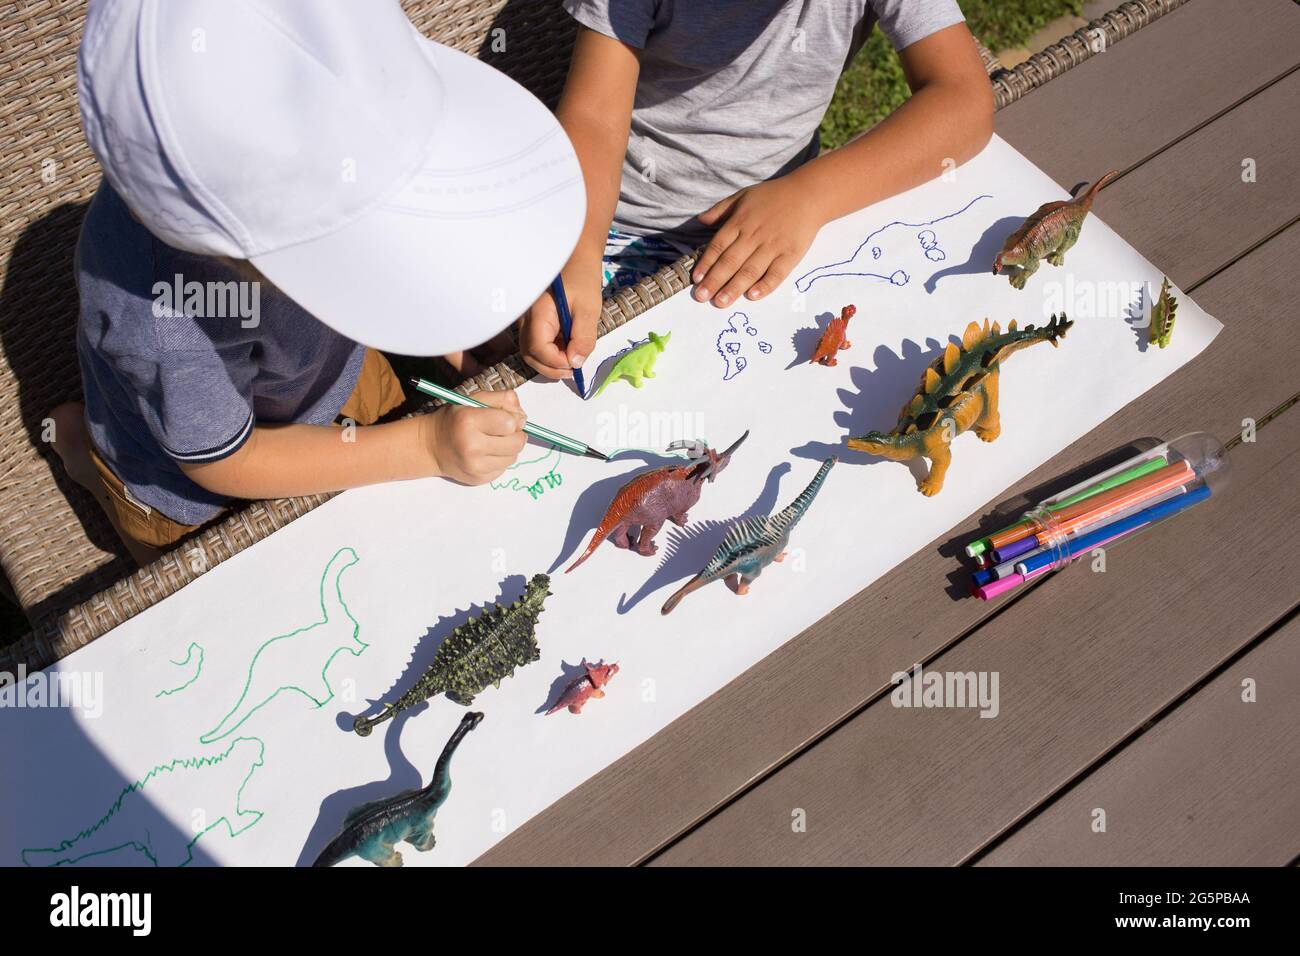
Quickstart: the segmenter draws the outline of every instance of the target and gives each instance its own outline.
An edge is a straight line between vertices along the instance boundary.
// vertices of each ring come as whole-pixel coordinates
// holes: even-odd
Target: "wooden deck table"
[[[1067,188],[1116,167],[1124,174],[1100,195],[1094,210],[1226,327],[1204,354],[1026,478],[999,500],[1052,481],[1139,438],[1203,430],[1232,441],[1232,487],[1224,498],[1113,550],[1102,574],[1082,564],[990,604],[947,595],[954,542],[973,538],[994,501],[481,856],[480,864],[552,864],[570,859],[579,844],[585,864],[1282,864],[1300,857],[1300,570],[1300,407],[1300,312],[1284,283],[1300,258],[1300,165],[1300,6],[1290,0],[1243,0],[1224,16],[1225,0],[1208,0],[1180,8],[997,114],[997,132]],[[999,672],[1001,709],[993,720],[968,709],[903,709],[890,706],[891,676],[918,663],[930,670]],[[1257,703],[1241,701],[1246,680],[1254,681]],[[1238,440],[1248,419],[1258,426],[1252,442]],[[1097,808],[1106,811],[1106,832],[1093,832]]]

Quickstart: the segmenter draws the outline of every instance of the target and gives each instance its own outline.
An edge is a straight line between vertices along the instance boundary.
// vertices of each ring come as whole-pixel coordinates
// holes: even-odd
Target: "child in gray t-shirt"
[[[627,284],[627,256],[642,271],[708,241],[692,275],[695,299],[721,307],[770,294],[800,261],[823,224],[940,175],[948,164],[968,159],[986,145],[992,130],[992,92],[980,58],[955,0],[712,0],[707,4],[654,0],[565,0],[564,6],[580,24],[569,75],[557,112],[582,162],[588,201],[584,233],[563,272],[574,330],[565,346],[549,293],[541,296],[524,320],[522,342],[528,362],[551,377],[568,377],[593,348],[602,286]],[[842,148],[820,157],[817,131],[841,73],[877,23],[897,50],[913,96],[893,114]]]

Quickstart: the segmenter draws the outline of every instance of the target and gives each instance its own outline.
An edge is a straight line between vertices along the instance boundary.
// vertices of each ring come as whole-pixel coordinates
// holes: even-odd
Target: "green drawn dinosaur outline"
[[[199,769],[215,765],[228,758],[240,743],[247,741],[256,743],[259,749],[257,758],[251,765],[236,794],[236,814],[240,817],[251,815],[253,819],[236,829],[225,814],[198,833],[186,844],[187,858],[178,866],[184,866],[192,862],[194,845],[211,830],[224,823],[231,839],[238,836],[260,821],[263,815],[263,811],[245,810],[242,804],[244,790],[256,770],[264,764],[265,742],[258,737],[236,737],[222,754],[201,757],[175,758],[167,763],[157,765],[142,778],[127,785],[120,793],[107,812],[94,824],[80,831],[75,837],[61,841],[56,847],[42,848],[36,847],[23,849],[20,855],[25,866],[34,866],[27,858],[29,853],[48,853],[71,849],[77,842],[93,835],[110,822],[121,808],[124,800],[133,793],[143,790],[149,782],[162,773],[183,769]],[[158,863],[151,847],[134,841],[124,843],[53,864],[57,866],[75,865],[94,856],[109,854],[128,847],[144,855],[157,867]]]
[[[489,487],[493,490],[501,490],[524,491],[533,482],[520,483],[519,477],[513,477],[505,481],[489,481]],[[560,452],[557,448],[552,447],[540,457],[526,461],[518,462],[506,467],[506,472],[549,460],[553,455],[556,459],[556,465],[559,465]],[[554,465],[543,474],[554,472],[555,468]]]
[[[294,690],[309,698],[318,709],[334,697],[334,692],[325,673],[341,649],[358,656],[369,646],[358,638],[360,628],[342,596],[341,585],[343,572],[361,561],[354,548],[346,546],[337,550],[325,564],[318,589],[322,620],[265,641],[254,654],[240,699],[215,728],[199,738],[200,743],[209,743],[227,737],[283,690]],[[263,650],[275,641],[296,636],[328,623],[330,619],[325,597],[325,587],[335,561],[346,552],[352,558],[335,573],[335,595],[344,615],[353,625],[352,637],[358,648],[339,647],[333,651],[321,669],[321,678],[329,694],[321,701],[302,689],[292,685],[282,685],[255,707],[248,711],[235,726],[212,740],[206,739],[238,710],[246,697],[257,661]],[[213,766],[228,757],[242,741],[256,742],[258,754],[236,793],[236,817],[252,817],[238,829],[225,814],[197,834],[186,845],[186,859],[178,865],[184,866],[193,861],[193,849],[198,840],[223,823],[230,838],[241,835],[261,820],[264,812],[243,809],[243,791],[256,769],[264,765],[266,744],[260,737],[240,736],[234,739],[223,753],[209,756],[178,758],[157,765],[142,778],[125,787],[106,813],[95,823],[54,847],[24,849],[20,855],[25,866],[34,866],[27,858],[29,853],[48,853],[71,849],[75,843],[95,834],[113,819],[128,796],[142,789],[160,774],[184,768],[197,769]],[[158,861],[147,833],[145,843],[132,840],[53,864],[60,866],[76,865],[84,860],[129,848],[145,856],[157,867]],[[177,666],[184,666],[191,660],[195,649],[199,650],[199,660],[195,675],[179,687],[157,693],[155,699],[178,692],[193,684],[202,672],[204,648],[192,641],[183,660],[170,662]]]
[[[322,620],[287,633],[270,638],[259,647],[249,664],[245,685],[236,703],[222,718],[215,727],[199,737],[201,743],[210,744],[222,739],[235,731],[260,709],[279,696],[281,691],[292,691],[304,696],[318,709],[333,699],[335,694],[327,676],[328,668],[342,650],[358,657],[369,645],[359,639],[359,624],[344,601],[341,590],[341,580],[344,571],[358,563],[360,559],[353,548],[345,546],[331,556],[322,574],[319,590]],[[353,623],[352,640],[359,646],[357,650],[344,646],[335,647],[320,670],[321,680],[327,692],[325,697],[318,699],[302,688],[292,684],[279,686],[263,700],[251,708],[233,726],[221,733],[217,733],[233,715],[239,712],[251,686],[258,660],[267,648],[278,641],[293,638],[327,624],[330,620],[325,598],[326,581],[336,559],[345,552],[351,555],[352,560],[339,569],[335,578],[335,595],[344,615]]]
[[[196,671],[190,679],[178,687],[171,689],[164,689],[155,694],[155,699],[175,694],[187,688],[197,681],[201,674],[204,660],[204,648],[193,641],[187,649],[187,653],[184,659],[180,661],[170,661],[173,665],[180,666],[188,665],[195,649],[198,649],[198,662]]]

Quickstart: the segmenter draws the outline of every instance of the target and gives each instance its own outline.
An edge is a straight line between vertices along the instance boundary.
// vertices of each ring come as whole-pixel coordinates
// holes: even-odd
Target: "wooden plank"
[[[520,828],[479,860],[484,864],[554,863],[578,840],[593,848],[588,863],[628,863],[642,860],[859,707],[887,684],[889,674],[940,651],[996,609],[971,601],[935,602],[935,584],[953,571],[953,562],[939,553],[947,535],[905,562],[891,577],[872,586],[657,735]],[[1136,436],[1157,431],[1169,434],[1200,427],[1227,435],[1239,428],[1243,411],[1233,402],[1246,395],[1256,400],[1249,411],[1272,397],[1279,403],[1297,356],[1270,350],[1264,376],[1256,360],[1258,329],[1277,335],[1286,324],[1276,317],[1288,306],[1275,291],[1246,305],[1227,295],[1220,302],[1219,317],[1250,319],[1231,335],[1225,332],[1207,354],[1152,395],[1146,408],[1131,407],[1036,471],[1007,495],[1047,482]],[[1120,203],[1103,213],[1107,221],[1138,246],[1155,224],[1132,217]],[[1186,63],[1162,75],[1168,84],[1182,84],[1199,65]],[[953,538],[970,538],[980,526],[975,514],[954,529]],[[1280,183],[1261,183],[1283,205],[1288,199]],[[1186,249],[1173,253],[1161,263],[1176,273]],[[1033,160],[1038,142],[1016,144]],[[1295,235],[1281,241],[1294,257]],[[1276,267],[1287,268],[1288,259],[1280,256]],[[1045,128],[1060,128],[1060,116]]]
[[[998,673],[998,713],[986,720],[974,709],[895,707],[884,697],[665,851],[655,862],[664,865],[957,864],[970,857],[1270,626],[1290,609],[1300,589],[1300,558],[1293,547],[1300,511],[1294,476],[1300,467],[1300,415],[1284,414],[1260,432],[1258,444],[1239,446],[1232,456],[1238,494],[1190,512],[1109,553],[1106,574],[1091,574],[1086,563],[1036,589],[926,666],[929,671]],[[1250,554],[1250,560],[1220,564],[1203,559],[1196,545],[1214,541],[1227,554]],[[803,812],[807,832],[791,831],[795,811]]]
[[[1170,278],[1184,289],[1226,264],[1232,257],[1300,216],[1300,195],[1294,187],[1295,155],[1300,146],[1300,124],[1293,119],[1300,115],[1300,71],[1275,84],[1104,189],[1093,208],[1106,221],[1118,210],[1148,225],[1133,243],[1152,263],[1170,263]],[[1244,178],[1243,162],[1254,163],[1254,179]]]
[[[1047,173],[1068,188],[1084,177],[1094,178],[1111,168],[1126,169],[1155,153],[1300,63],[1300,8],[1290,0],[1194,0],[998,112],[997,131],[1033,159]]]
[[[1139,865],[1286,866],[1300,851],[1300,716],[1300,617],[1279,629],[983,858],[981,865],[1045,865],[1067,861],[1072,865]],[[1243,680],[1255,683],[1257,698],[1252,704],[1243,701]],[[1105,832],[1093,832],[1095,808],[1105,810]]]
[[[844,717],[887,686],[890,674],[938,652],[997,608],[976,601],[944,601],[938,586],[954,568],[954,560],[939,553],[946,540],[935,540],[887,579],[877,582],[641,746],[529,822],[480,859],[485,863],[534,863],[565,859],[565,846],[585,837],[591,844],[589,863],[631,863],[667,841]],[[1011,493],[1040,485],[1140,434],[1175,435],[1198,427],[1225,437],[1240,429],[1242,417],[1279,405],[1297,385],[1294,370],[1300,357],[1286,294],[1274,277],[1300,254],[1300,228],[1290,229],[1198,290],[1200,304],[1229,323],[1209,350],[1139,404],[1132,405],[1026,478]],[[971,538],[981,525],[974,515],[955,529],[954,541]]]

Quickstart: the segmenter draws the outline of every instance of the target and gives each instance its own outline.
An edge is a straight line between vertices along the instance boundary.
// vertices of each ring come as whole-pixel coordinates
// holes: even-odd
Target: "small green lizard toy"
[[[663,352],[671,336],[671,332],[662,336],[650,331],[648,341],[632,349],[617,360],[610,372],[592,397],[598,396],[612,382],[621,378],[625,379],[636,388],[641,388],[643,378],[655,378],[653,370],[659,354]]]
[[[1169,345],[1173,334],[1177,300],[1170,292],[1169,278],[1165,276],[1159,295],[1152,308],[1149,326],[1149,343],[1162,349]]]

